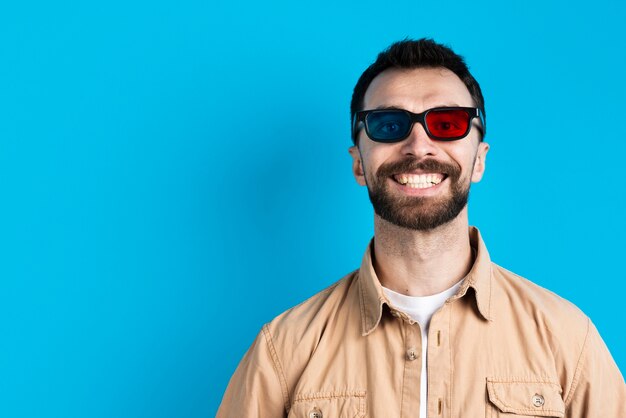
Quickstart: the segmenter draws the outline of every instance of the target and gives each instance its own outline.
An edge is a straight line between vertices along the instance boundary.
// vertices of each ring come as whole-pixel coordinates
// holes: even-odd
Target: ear
[[[486,161],[486,156],[488,151],[490,147],[488,143],[480,142],[478,146],[477,154],[475,160],[472,174],[471,181],[475,183],[479,182],[482,178],[485,171]]]
[[[360,152],[357,146],[352,146],[348,150],[352,158],[352,168],[353,174],[358,184],[362,186],[366,185],[365,179],[365,175],[364,173],[362,160]]]

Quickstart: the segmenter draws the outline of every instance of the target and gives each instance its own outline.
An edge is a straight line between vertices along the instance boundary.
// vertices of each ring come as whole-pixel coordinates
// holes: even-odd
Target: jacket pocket
[[[354,390],[354,391],[319,392],[300,394],[296,394],[287,418],[361,418],[365,417],[366,411],[366,391]]]
[[[565,405],[561,396],[562,392],[560,385],[548,382],[516,381],[488,378],[487,382],[488,404],[486,410],[486,418],[511,417],[550,417],[563,418],[565,413]]]

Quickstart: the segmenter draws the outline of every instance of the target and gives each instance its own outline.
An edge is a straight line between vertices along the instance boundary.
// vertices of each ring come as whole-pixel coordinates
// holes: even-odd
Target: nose
[[[430,138],[428,136],[423,126],[419,123],[415,123],[408,137],[402,141],[402,145],[401,150],[404,155],[411,155],[419,159],[428,156],[435,156],[438,152],[438,148],[435,142]]]

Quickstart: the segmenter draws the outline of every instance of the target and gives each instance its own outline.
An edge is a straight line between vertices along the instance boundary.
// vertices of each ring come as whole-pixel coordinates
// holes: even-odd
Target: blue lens
[[[377,111],[369,113],[366,119],[367,128],[367,132],[371,139],[382,141],[387,141],[391,142],[400,140],[404,138],[408,135],[412,124],[409,116],[406,112],[398,110],[385,110],[383,111]]]

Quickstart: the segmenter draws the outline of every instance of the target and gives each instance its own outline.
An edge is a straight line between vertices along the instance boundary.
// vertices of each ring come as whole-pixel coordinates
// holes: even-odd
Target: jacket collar
[[[485,245],[478,229],[470,226],[469,230],[470,244],[476,252],[476,257],[473,265],[456,294],[451,300],[454,300],[465,296],[469,288],[474,289],[470,297],[475,297],[480,315],[487,320],[493,320],[491,298],[492,288],[491,261]],[[380,322],[384,304],[389,305],[373,266],[372,259],[373,241],[371,241],[364,255],[358,274],[358,278],[361,318],[362,332],[364,336],[374,331]]]

